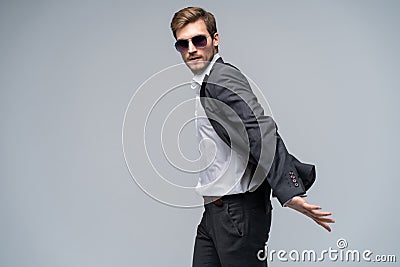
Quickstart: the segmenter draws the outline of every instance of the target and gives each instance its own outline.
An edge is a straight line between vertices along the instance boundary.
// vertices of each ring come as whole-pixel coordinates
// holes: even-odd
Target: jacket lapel
[[[208,75],[206,74],[202,82],[201,88],[200,91],[200,97],[205,97],[205,89],[209,76],[215,68],[216,64],[224,64],[224,62],[222,58],[220,58],[222,57],[218,58],[211,69],[209,74]]]

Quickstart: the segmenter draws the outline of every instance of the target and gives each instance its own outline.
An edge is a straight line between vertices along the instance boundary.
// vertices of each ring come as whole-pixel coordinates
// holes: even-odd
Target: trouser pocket
[[[242,236],[244,235],[244,212],[242,208],[240,207],[234,207],[236,206],[229,204],[231,203],[226,203],[226,214],[231,224],[232,228],[232,229],[237,235]]]

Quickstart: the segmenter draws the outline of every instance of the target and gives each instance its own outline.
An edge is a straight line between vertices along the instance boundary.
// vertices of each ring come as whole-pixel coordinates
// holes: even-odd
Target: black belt
[[[224,202],[242,201],[251,203],[256,204],[256,203],[263,204],[265,203],[265,192],[262,190],[257,190],[253,192],[248,192],[236,194],[225,195],[220,197],[208,196],[203,196],[204,202],[205,205],[213,203],[214,204],[218,206],[222,206]]]

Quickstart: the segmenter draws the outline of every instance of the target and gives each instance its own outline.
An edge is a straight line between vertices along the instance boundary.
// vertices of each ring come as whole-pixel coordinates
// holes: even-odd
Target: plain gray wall
[[[181,209],[163,205],[143,193],[132,179],[125,165],[121,142],[122,119],[129,100],[135,91],[147,78],[164,68],[182,62],[173,47],[174,40],[168,26],[173,13],[187,5],[199,5],[215,14],[221,39],[220,52],[226,61],[233,63],[256,82],[267,97],[280,131],[290,151],[303,160],[317,164],[318,180],[309,192],[309,201],[333,212],[336,220],[332,233],[328,233],[307,218],[288,209],[280,208],[276,199],[269,249],[314,249],[318,251],[336,246],[337,238],[346,238],[351,249],[369,249],[378,254],[398,254],[399,219],[396,194],[399,178],[398,158],[400,129],[398,115],[400,64],[399,1],[346,0],[332,1],[177,1],[0,1],[0,120],[1,124],[0,203],[0,267],[34,266],[190,266],[195,232],[203,209]],[[271,266],[286,266],[291,263],[273,262]],[[325,266],[329,261],[312,265]],[[342,263],[347,266],[360,264]]]

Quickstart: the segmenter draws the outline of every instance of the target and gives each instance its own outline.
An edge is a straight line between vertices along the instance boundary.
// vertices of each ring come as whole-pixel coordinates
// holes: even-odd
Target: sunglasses
[[[191,40],[192,44],[197,48],[202,48],[206,47],[207,43],[207,40],[208,36],[202,35],[198,35],[188,39],[180,39],[176,41],[175,46],[176,50],[181,53],[187,52],[187,51],[189,48],[189,40]]]

